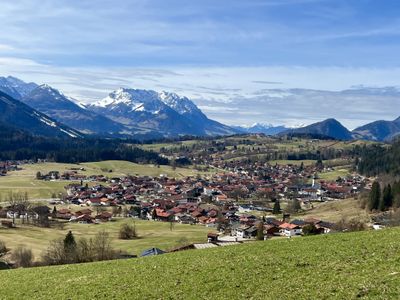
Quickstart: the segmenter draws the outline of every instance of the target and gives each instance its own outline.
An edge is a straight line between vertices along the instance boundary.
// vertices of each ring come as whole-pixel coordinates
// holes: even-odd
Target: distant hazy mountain
[[[388,141],[392,139],[400,134],[400,117],[392,121],[387,121],[381,120],[373,122],[357,128],[353,130],[353,134],[355,138],[362,139],[372,140],[377,141]]]
[[[271,124],[261,123],[254,123],[253,125],[249,126],[234,126],[232,127],[244,133],[262,133],[268,135],[275,135],[287,130],[291,129],[290,128],[282,125],[283,126],[275,126]]]
[[[83,135],[77,131],[66,126],[58,122],[44,114],[13,98],[7,94],[0,92],[0,124],[7,127],[23,130],[32,134],[51,137],[79,137]]]
[[[22,97],[21,101],[35,109],[53,118],[58,121],[87,134],[118,134],[124,131],[124,126],[105,117],[97,114],[87,109],[86,107],[75,100],[66,96],[59,91],[47,85],[41,85],[32,90],[23,97]]]
[[[17,78],[10,76],[7,77],[0,77],[0,91],[1,91],[14,98],[15,99],[19,100],[38,86],[34,83],[27,83]]]
[[[137,126],[144,129],[160,132],[165,136],[194,135],[223,135],[236,133],[229,127],[214,121],[208,119],[197,107],[192,101],[185,97],[180,97],[176,94],[164,92],[160,93],[151,90],[125,89],[121,88],[109,94],[106,98],[87,107],[95,112],[106,116],[117,122],[129,126]]]
[[[343,140],[350,140],[353,138],[351,132],[341,124],[341,123],[334,119],[329,119],[319,122],[303,127],[295,129],[291,129],[283,132],[280,134],[304,134],[317,135],[329,137],[336,139]]]

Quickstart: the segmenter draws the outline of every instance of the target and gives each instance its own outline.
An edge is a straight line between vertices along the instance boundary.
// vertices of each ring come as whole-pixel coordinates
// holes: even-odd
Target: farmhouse
[[[279,226],[279,227],[281,230],[281,235],[285,236],[290,237],[297,235],[301,235],[302,231],[301,227],[299,225],[287,223],[284,223]]]

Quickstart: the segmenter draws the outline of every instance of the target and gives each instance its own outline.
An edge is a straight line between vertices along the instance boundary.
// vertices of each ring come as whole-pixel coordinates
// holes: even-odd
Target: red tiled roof
[[[290,229],[290,230],[294,229],[299,228],[299,226],[294,224],[286,223],[284,223],[279,226],[282,229]]]

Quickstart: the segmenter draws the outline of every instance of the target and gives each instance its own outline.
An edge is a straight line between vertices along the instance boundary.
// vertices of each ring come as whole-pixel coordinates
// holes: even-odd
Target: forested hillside
[[[389,146],[376,144],[366,147],[360,148],[360,156],[357,162],[357,167],[359,172],[368,176],[375,176],[381,174],[387,173],[393,175],[400,175],[400,140],[396,140],[393,144]]]
[[[119,140],[93,139],[88,138],[82,139],[74,139],[68,138],[64,139],[33,136],[23,131],[5,125],[0,124],[0,160],[5,160],[46,159],[57,162],[70,163],[109,160],[124,160],[133,162],[137,162],[161,164],[167,164],[168,160],[160,157],[157,153],[145,150],[135,147],[128,146],[125,141]]]

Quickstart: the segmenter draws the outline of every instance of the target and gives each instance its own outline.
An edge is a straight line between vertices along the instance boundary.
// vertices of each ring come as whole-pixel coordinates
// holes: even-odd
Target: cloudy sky
[[[47,83],[84,102],[97,100],[119,86],[173,91],[190,97],[211,117],[228,124],[250,124],[256,122],[291,125],[312,122],[328,117],[335,117],[351,128],[375,119],[392,119],[400,115],[400,91],[395,87],[400,86],[400,1],[394,0],[205,0],[198,1],[176,0],[99,0],[95,1],[85,0],[0,0],[0,76],[13,75],[28,81]]]

